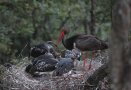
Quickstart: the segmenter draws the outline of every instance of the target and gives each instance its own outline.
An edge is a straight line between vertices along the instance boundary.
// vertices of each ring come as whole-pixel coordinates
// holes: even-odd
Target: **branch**
[[[95,87],[98,85],[99,81],[103,80],[105,76],[106,77],[109,73],[108,67],[109,63],[103,65],[95,71],[91,76],[86,78],[85,83],[84,90],[90,90],[90,88]]]

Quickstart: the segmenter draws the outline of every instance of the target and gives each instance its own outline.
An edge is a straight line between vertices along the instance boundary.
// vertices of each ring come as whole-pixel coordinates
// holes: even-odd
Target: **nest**
[[[40,77],[33,77],[29,74],[25,72],[25,68],[28,64],[30,62],[26,62],[28,61],[28,58],[26,58],[22,59],[22,62],[17,65],[13,65],[10,69],[9,67],[8,69],[3,66],[0,67],[0,71],[1,70],[3,71],[1,76],[0,79],[0,90],[83,90],[84,83],[85,77],[89,76],[98,68],[102,65],[101,62],[99,62],[95,60],[92,63],[92,67],[89,71],[88,68],[88,64],[84,69],[83,66],[83,62],[80,63],[78,68],[75,70],[77,70],[75,74],[71,74],[69,73],[62,76],[52,76],[52,72],[42,73],[44,74]]]

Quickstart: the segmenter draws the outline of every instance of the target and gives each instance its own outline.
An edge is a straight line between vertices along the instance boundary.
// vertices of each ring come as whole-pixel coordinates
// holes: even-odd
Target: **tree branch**
[[[105,76],[106,77],[109,73],[109,70],[108,69],[109,63],[103,65],[95,71],[91,76],[86,78],[85,81],[85,83],[84,90],[89,90],[93,87],[96,87],[98,85],[99,81],[103,80]]]

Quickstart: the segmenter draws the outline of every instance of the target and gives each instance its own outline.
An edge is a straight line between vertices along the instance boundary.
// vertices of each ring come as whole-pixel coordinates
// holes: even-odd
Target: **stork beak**
[[[59,44],[63,38],[64,36],[64,31],[62,31],[58,39],[57,40],[56,45],[60,45]]]

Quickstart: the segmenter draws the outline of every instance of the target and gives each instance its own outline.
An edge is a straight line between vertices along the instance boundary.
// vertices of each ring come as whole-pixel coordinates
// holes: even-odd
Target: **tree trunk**
[[[50,41],[52,40],[52,38],[49,31],[50,29],[45,26],[48,25],[49,27],[50,16],[49,15],[45,15],[45,16],[44,20],[40,23],[41,29],[44,31],[42,35],[43,37],[42,36],[43,40]],[[44,25],[43,26],[43,24],[44,24]]]
[[[130,60],[131,58],[129,57],[127,57],[129,53],[127,55],[127,49],[128,51],[127,47],[128,39],[128,32],[130,24],[130,9],[128,4],[126,0],[115,0],[115,2],[112,12],[112,26],[113,30],[111,32],[111,38],[110,42],[111,42],[110,48],[111,48],[110,54],[111,64],[111,70],[113,85],[112,89],[115,90],[131,90],[131,84],[130,86],[131,80],[131,65]],[[131,47],[130,48],[131,50]]]
[[[95,35],[95,22],[96,24],[95,12],[96,0],[91,0],[91,8],[90,12],[91,18],[90,16],[91,20],[89,24],[90,31],[92,35]]]
[[[88,24],[89,22],[87,18],[89,12],[88,7],[88,5],[89,1],[87,0],[85,0],[85,5],[86,3],[85,10],[85,14],[83,22],[83,25],[85,34],[90,34],[90,31],[88,29]]]
[[[85,16],[85,20],[83,20],[83,21],[84,30],[85,34],[89,34],[88,33],[87,29],[88,30],[87,24],[88,26],[88,22]]]
[[[36,16],[36,8],[34,8],[32,12],[32,22],[34,30],[32,37],[35,41],[36,37],[37,39],[38,29],[36,25],[36,18],[35,20]]]

